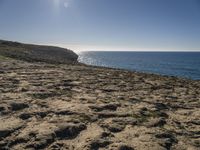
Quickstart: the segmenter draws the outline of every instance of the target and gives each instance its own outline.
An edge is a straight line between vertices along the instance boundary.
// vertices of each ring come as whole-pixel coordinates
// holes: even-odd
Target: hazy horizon
[[[27,43],[51,45],[67,48],[77,51],[200,51],[200,1],[196,0],[170,0],[166,1],[160,0],[79,0],[21,0],[16,1],[10,0],[0,0],[0,39],[16,41]]]

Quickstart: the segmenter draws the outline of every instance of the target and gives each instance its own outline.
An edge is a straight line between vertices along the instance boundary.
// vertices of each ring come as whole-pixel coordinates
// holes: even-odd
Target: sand
[[[13,59],[1,58],[0,61],[0,149],[8,149],[21,150],[25,149],[80,150],[150,150],[148,149],[159,150],[171,149],[178,150],[196,150],[200,148],[200,81],[195,81],[173,77],[161,76],[157,75],[133,72],[114,69],[95,67],[77,64],[75,65],[64,64],[30,63]]]

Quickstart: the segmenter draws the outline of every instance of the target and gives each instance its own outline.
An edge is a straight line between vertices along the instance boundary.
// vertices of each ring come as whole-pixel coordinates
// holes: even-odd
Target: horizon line
[[[110,48],[111,50],[108,50],[109,48],[103,49],[103,48],[101,49],[99,48],[96,50],[92,48],[81,48],[81,45],[77,44],[59,44],[51,43],[53,44],[47,43],[33,42],[29,42],[21,40],[16,40],[6,39],[0,38],[0,40],[4,41],[17,42],[24,44],[30,44],[44,46],[51,46],[63,48],[71,50],[78,53],[81,52],[200,52],[200,48],[198,49],[190,49],[192,50],[186,49],[182,49],[184,50],[178,49],[170,49],[170,50],[159,48],[161,49],[155,48],[157,50],[153,50],[153,48],[136,48],[130,49],[132,48],[123,48],[129,50],[120,50],[116,48]],[[76,48],[74,46],[80,46]],[[85,46],[87,45],[83,45],[83,47]],[[88,49],[90,50],[85,50]],[[121,47],[120,49],[122,49]]]

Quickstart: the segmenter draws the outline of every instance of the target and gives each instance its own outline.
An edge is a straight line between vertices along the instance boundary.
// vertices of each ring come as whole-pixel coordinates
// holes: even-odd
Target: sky
[[[131,50],[142,51],[161,51],[165,50],[184,51],[200,51],[200,0],[0,0],[0,39],[10,40],[15,41],[38,44],[53,45],[69,48],[76,51],[101,50],[106,50],[127,51]]]

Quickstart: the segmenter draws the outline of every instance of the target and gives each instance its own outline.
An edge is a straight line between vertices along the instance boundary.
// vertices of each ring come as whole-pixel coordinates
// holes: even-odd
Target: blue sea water
[[[132,71],[137,71],[150,73],[154,73],[164,75],[175,76],[197,80],[200,80],[200,52],[100,52],[102,51],[95,52],[89,51],[91,52],[81,52],[79,55],[79,61],[86,64],[98,66],[102,66],[116,68],[126,69]]]

